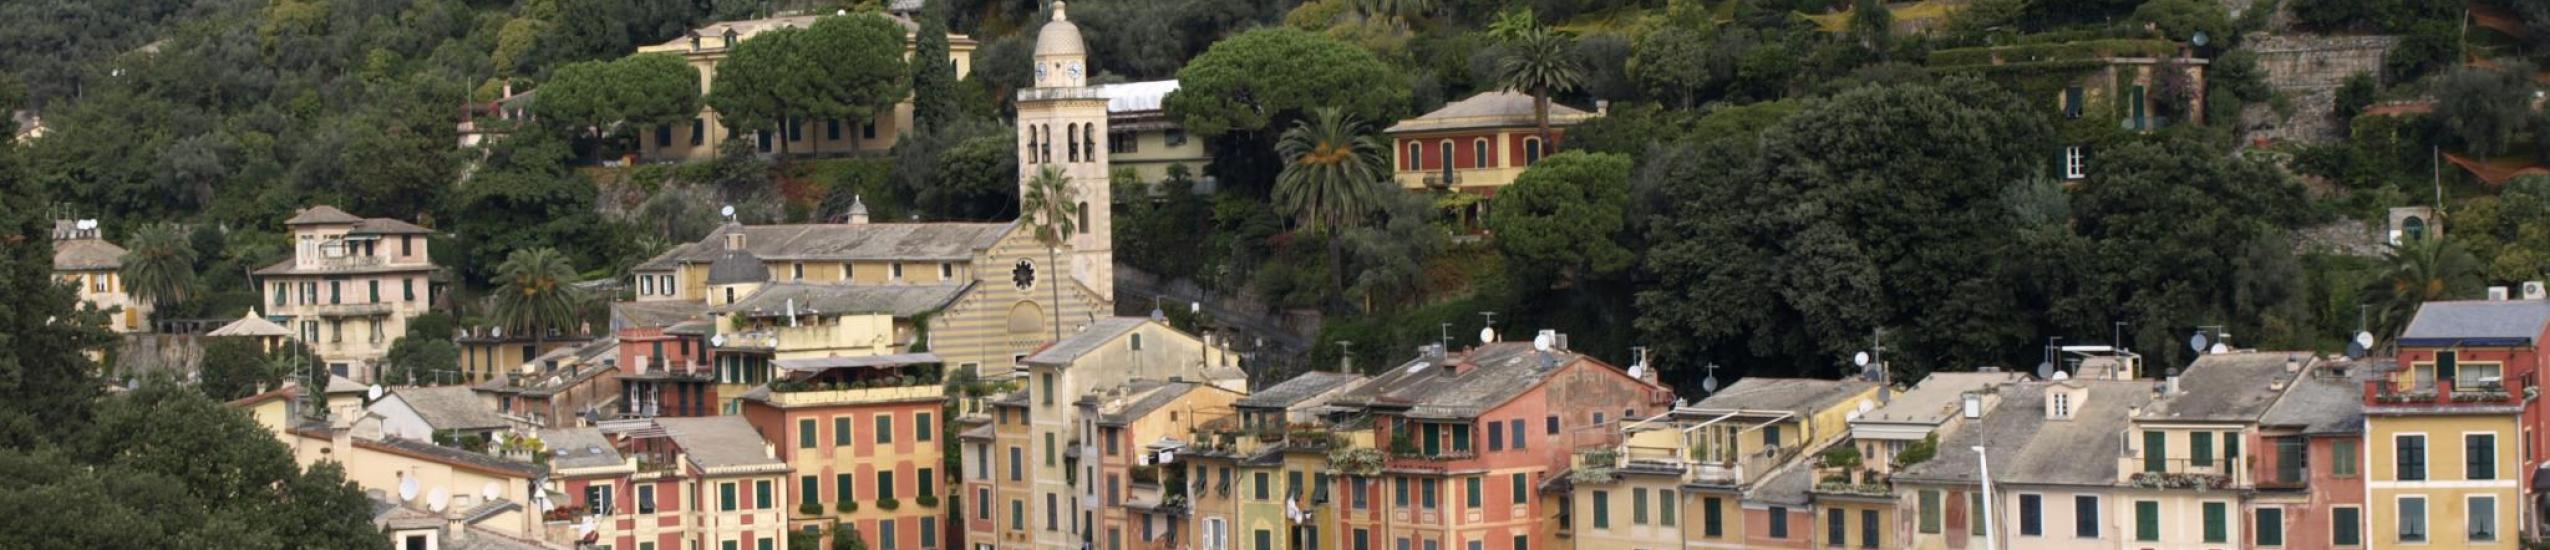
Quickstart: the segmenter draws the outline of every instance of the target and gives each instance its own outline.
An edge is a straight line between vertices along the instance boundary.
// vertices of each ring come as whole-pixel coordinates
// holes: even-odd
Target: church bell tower
[[[1016,92],[1020,195],[1025,198],[1028,184],[1038,173],[1050,168],[1058,170],[1072,182],[1076,228],[1066,241],[1064,253],[1070,274],[1106,302],[1113,303],[1111,198],[1108,141],[1107,99],[1094,87],[1087,86],[1086,48],[1078,27],[1068,20],[1063,0],[1051,3],[1052,19],[1039,30],[1034,49],[1034,86]]]

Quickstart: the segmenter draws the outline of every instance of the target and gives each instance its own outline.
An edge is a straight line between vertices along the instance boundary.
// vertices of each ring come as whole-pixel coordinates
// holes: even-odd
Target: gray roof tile
[[[1078,332],[1067,335],[1062,339],[1038,351],[1026,359],[1025,363],[1050,366],[1064,366],[1084,355],[1098,349],[1121,335],[1131,332],[1152,321],[1139,317],[1108,317],[1096,320]]]
[[[2288,360],[2299,361],[2306,366],[2313,358],[2305,352],[2234,352],[2204,355],[2181,372],[2178,394],[2159,397],[2140,412],[2138,418],[2144,420],[2256,422],[2282,394],[2275,382],[2292,380],[2297,373],[2286,371]]]
[[[496,429],[506,427],[510,424],[468,386],[452,385],[425,387],[412,386],[395,388],[390,391],[417,413],[427,424],[436,429]]]
[[[2550,321],[2550,300],[2506,300],[2502,301],[2453,301],[2427,302],[2421,307],[2400,338],[2399,344],[2407,346],[2502,345],[2530,345]]]
[[[694,464],[705,469],[740,468],[774,468],[784,470],[788,466],[770,454],[761,435],[741,416],[712,416],[708,417],[676,417],[656,418],[656,422]]]
[[[1288,409],[1301,405],[1318,405],[1309,401],[1334,391],[1368,380],[1362,375],[1323,371],[1312,371],[1255,392],[1237,401],[1235,405],[1241,407]]]
[[[1821,379],[1749,377],[1741,380],[1690,407],[1699,410],[1778,410],[1807,414],[1822,410],[1851,397],[1876,388],[1876,382],[1852,380],[1825,380]]]
[[[1528,342],[1494,342],[1440,359],[1422,358],[1371,376],[1368,380],[1336,399],[1333,403],[1356,406],[1407,407],[1408,418],[1443,419],[1468,419],[1521,395],[1561,367],[1581,360],[1599,368],[1613,368],[1589,357],[1566,350],[1539,352]],[[1441,363],[1462,365],[1457,371]]]
[[[953,302],[969,285],[957,284],[929,285],[823,284],[793,283],[775,283],[763,287],[748,297],[713,311],[722,314],[744,313],[748,316],[782,316],[792,305],[799,315],[814,314],[834,315],[883,313],[902,318],[939,310]]]
[[[1942,440],[1934,459],[1908,467],[1894,475],[1896,481],[1958,484],[1977,483],[1978,457],[1970,448],[1981,444],[1991,453],[1994,481],[2004,483],[2110,486],[2115,485],[2119,435],[2128,431],[2127,409],[2144,405],[2152,397],[2149,382],[2128,380],[2068,380],[2057,382],[2029,381],[2002,387],[2003,402],[1984,417]],[[2047,420],[2044,391],[2053,384],[2075,384],[2088,389],[2090,395],[2069,420]]]

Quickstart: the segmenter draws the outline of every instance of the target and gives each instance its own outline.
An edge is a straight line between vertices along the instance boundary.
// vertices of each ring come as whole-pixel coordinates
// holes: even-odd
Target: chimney
[[[2289,354],[2285,366],[2285,371],[2289,373],[2300,372],[2303,362],[2298,354]]]
[[[1553,332],[1554,336],[1554,349],[1560,351],[1566,351],[1570,349],[1568,335],[1562,332]]]
[[[2165,384],[2166,390],[2165,395],[2172,396],[2179,395],[2181,391],[2180,384],[2180,371],[2176,368],[2172,368],[2167,371],[2166,383]]]
[[[744,232],[738,230],[728,232],[726,236],[726,250],[731,251],[741,251],[746,249],[746,236]]]
[[[1978,394],[1971,392],[1966,392],[1961,395],[1961,403],[1962,417],[1968,419],[1975,419],[1980,417],[1982,413],[1982,407],[1981,398]]]
[[[1608,114],[1609,100],[1596,100],[1595,105],[1596,108],[1595,113],[1599,116],[1607,116]]]

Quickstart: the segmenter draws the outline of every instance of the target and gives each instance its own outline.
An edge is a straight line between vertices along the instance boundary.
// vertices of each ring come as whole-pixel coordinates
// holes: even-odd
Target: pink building
[[[2246,547],[2267,548],[2278,542],[2285,548],[2357,548],[2362,546],[2365,481],[2362,463],[2364,412],[2360,395],[2362,362],[2341,361],[2317,363],[2271,406],[2259,422],[2258,436],[2247,443],[2257,457],[2250,465],[2257,492],[2248,505],[2246,531],[2253,534]],[[2348,521],[2357,523],[2343,530],[2335,524]]]

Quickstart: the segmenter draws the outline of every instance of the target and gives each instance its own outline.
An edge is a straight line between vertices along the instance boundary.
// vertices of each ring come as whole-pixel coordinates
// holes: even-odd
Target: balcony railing
[[[303,269],[326,271],[370,269],[382,267],[389,264],[387,257],[379,256],[348,255],[332,258],[322,256],[300,264]]]
[[[328,317],[372,316],[387,315],[394,311],[394,305],[386,302],[367,303],[305,304],[294,306],[286,306],[282,314],[290,315],[295,313]]]
[[[2487,382],[2471,383],[2467,385],[2460,381],[2448,379],[2435,380],[2421,384],[2404,384],[2394,378],[2369,380],[2365,384],[2365,404],[2379,406],[2494,406],[2519,405],[2524,389],[2521,383]]]
[[[813,389],[793,391],[772,391],[769,397],[774,404],[786,406],[884,402],[928,399],[933,400],[944,399],[944,387],[934,384],[850,389]]]
[[[2235,459],[2218,458],[2199,464],[2191,459],[2173,458],[2160,460],[2158,469],[2151,467],[2152,462],[2145,460],[2136,460],[2133,465],[2136,469],[2127,476],[2126,484],[2139,488],[2156,489],[2180,489],[2213,490],[2232,488],[2246,480],[2238,474],[2240,469],[2235,463]]]

